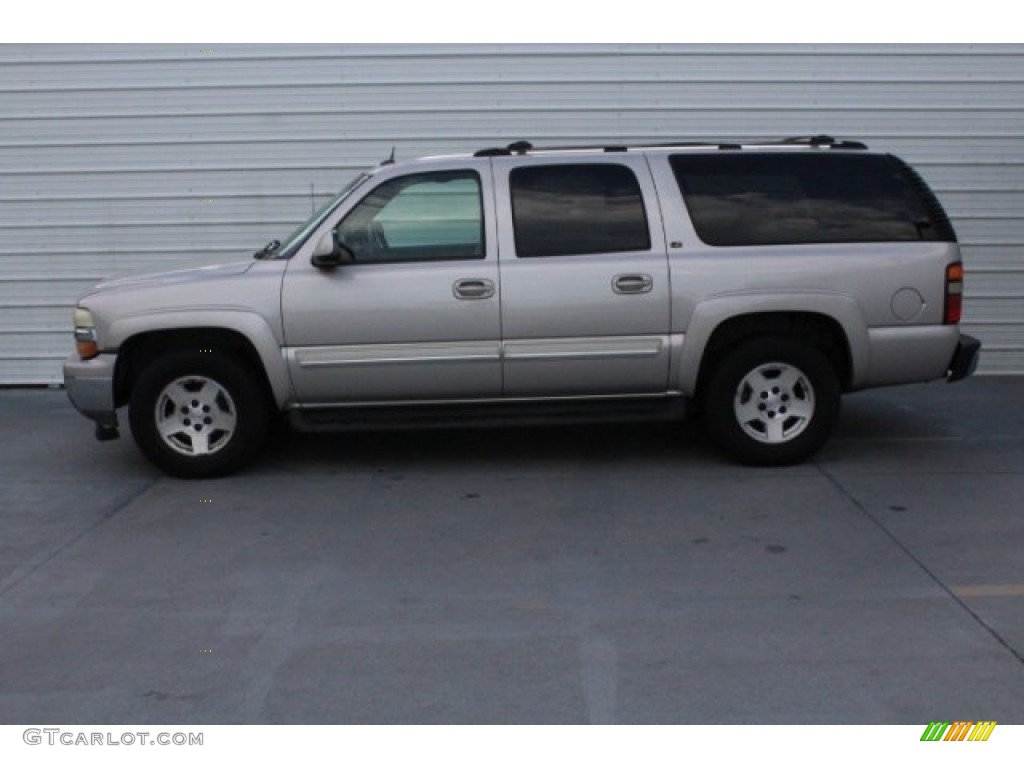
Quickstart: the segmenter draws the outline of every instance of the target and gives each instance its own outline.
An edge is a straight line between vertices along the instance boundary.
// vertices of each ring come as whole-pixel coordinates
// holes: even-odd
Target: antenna
[[[393,145],[391,151],[390,155],[388,158],[381,162],[381,166],[392,164],[394,164],[395,160],[395,145]]]
[[[311,209],[311,213],[316,213],[315,198],[314,183],[310,182],[310,187]]]

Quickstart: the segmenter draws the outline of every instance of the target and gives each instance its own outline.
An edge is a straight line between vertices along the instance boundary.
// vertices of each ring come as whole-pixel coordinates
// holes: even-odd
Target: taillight
[[[958,262],[946,266],[944,324],[956,324],[960,322],[962,313],[962,301],[964,270],[962,264]]]

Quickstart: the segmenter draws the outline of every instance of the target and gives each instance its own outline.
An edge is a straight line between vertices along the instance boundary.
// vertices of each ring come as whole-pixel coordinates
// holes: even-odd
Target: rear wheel
[[[704,422],[711,438],[733,457],[744,463],[759,465],[779,465],[797,463],[813,455],[827,440],[838,415],[840,392],[836,374],[825,356],[815,348],[794,339],[770,337],[746,341],[727,354],[715,368],[704,390]]]
[[[184,350],[169,353],[159,358],[142,372],[132,389],[129,417],[133,436],[142,453],[154,464],[169,474],[182,477],[210,477],[228,474],[238,469],[253,457],[265,439],[269,418],[267,402],[256,379],[247,367],[231,355],[215,350],[207,352]]]

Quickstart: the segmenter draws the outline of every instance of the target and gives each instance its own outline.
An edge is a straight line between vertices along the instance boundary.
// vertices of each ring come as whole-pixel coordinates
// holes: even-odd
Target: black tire
[[[129,418],[132,434],[141,452],[160,469],[174,476],[190,478],[222,476],[234,472],[253,458],[266,438],[269,421],[268,401],[257,378],[251,370],[231,354],[214,349],[209,351],[179,350],[162,355],[142,371],[131,390]]]
[[[816,453],[828,438],[838,417],[841,390],[834,369],[820,350],[798,340],[784,337],[761,337],[741,343],[722,358],[711,373],[702,394],[704,425],[711,439],[733,458],[745,464],[769,466],[799,463]]]

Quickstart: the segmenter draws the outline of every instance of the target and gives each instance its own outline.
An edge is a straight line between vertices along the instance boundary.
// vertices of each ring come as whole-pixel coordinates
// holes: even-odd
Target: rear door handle
[[[652,291],[653,287],[653,279],[650,275],[644,274],[626,274],[614,276],[612,283],[613,292],[620,294],[629,294],[648,293]]]
[[[485,299],[493,297],[495,293],[495,286],[494,282],[488,279],[478,278],[458,279],[453,286],[453,292],[456,298],[468,300]]]

